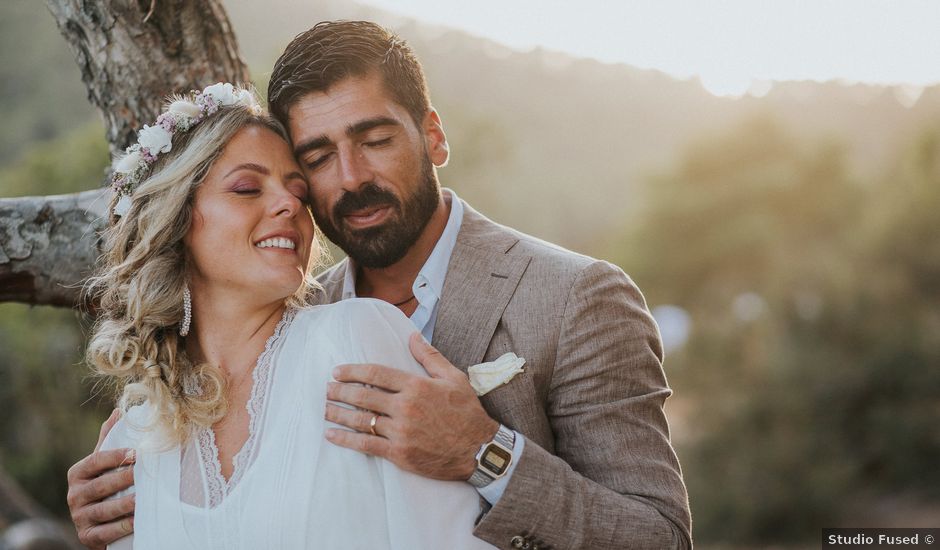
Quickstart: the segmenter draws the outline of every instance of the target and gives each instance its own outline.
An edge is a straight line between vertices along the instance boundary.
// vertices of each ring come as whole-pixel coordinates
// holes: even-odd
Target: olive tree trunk
[[[135,131],[144,124],[152,123],[160,112],[165,98],[170,94],[202,88],[216,82],[249,83],[248,69],[239,55],[234,33],[219,0],[47,0],[47,5],[75,55],[91,102],[101,111],[112,156],[117,154],[134,141]],[[0,199],[0,300],[73,307],[79,301],[81,280],[88,274],[100,252],[98,235],[106,220],[107,190],[100,189],[66,196]],[[89,182],[89,188],[100,187],[103,182]]]

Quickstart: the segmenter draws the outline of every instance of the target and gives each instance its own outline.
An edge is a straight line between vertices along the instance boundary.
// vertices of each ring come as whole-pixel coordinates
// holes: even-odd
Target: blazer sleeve
[[[555,438],[555,455],[529,440],[501,499],[479,521],[473,534],[501,548],[562,549],[644,549],[691,548],[691,522],[687,495],[663,410],[664,400],[671,394],[662,366],[663,355],[659,332],[640,291],[620,269],[606,262],[596,261],[580,271],[567,297],[546,409]]]

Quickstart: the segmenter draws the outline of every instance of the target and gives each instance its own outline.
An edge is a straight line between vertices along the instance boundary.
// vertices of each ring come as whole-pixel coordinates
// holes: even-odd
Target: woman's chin
[[[305,281],[303,275],[298,272],[289,276],[282,277],[268,282],[261,287],[265,289],[264,293],[272,297],[272,301],[279,300],[285,300],[290,298],[298,292],[304,284]]]

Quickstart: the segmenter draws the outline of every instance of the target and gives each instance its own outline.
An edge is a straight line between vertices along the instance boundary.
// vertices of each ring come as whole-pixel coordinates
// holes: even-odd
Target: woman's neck
[[[244,297],[225,297],[193,289],[192,328],[187,341],[187,352],[193,360],[207,362],[220,366],[227,376],[235,376],[254,366],[254,361],[261,352],[267,340],[274,332],[286,308],[284,301],[261,305],[253,304]]]

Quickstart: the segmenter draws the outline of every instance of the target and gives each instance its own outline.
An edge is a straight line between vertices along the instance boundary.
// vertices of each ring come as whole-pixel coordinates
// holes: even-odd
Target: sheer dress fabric
[[[148,434],[133,427],[146,419],[147,404],[132,409],[110,432],[102,448],[132,447],[139,450],[134,472],[136,498],[135,533],[109,546],[113,549],[249,549],[266,548],[379,549],[412,550],[439,548],[471,549],[494,548],[471,534],[479,510],[479,495],[468,483],[431,480],[403,471],[384,460],[333,445],[324,439],[324,429],[337,426],[324,420],[326,387],[335,366],[346,363],[379,363],[426,376],[421,366],[412,358],[406,343],[415,326],[396,308],[376,299],[354,299],[287,312],[256,364],[249,404],[249,438],[234,460],[235,470],[228,481],[222,476],[212,430],[201,432],[181,446],[162,451],[148,450]]]

